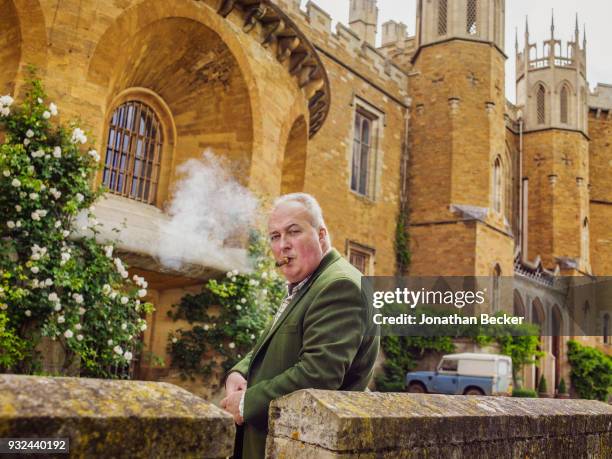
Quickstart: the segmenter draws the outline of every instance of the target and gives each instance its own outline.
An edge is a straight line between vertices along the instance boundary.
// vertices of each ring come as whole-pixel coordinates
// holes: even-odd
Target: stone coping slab
[[[231,456],[234,445],[235,425],[231,416],[215,406],[181,388],[170,384],[153,382],[56,377],[42,377],[0,374],[0,438],[15,437],[70,437],[70,457],[187,457],[218,458]]]
[[[291,451],[299,457],[326,457],[333,452],[330,457],[369,457],[367,453],[376,453],[375,457],[406,457],[434,454],[468,457],[490,451],[485,457],[519,457],[525,457],[524,453],[544,458],[545,452],[557,451],[570,453],[572,448],[581,455],[590,450],[592,457],[604,457],[612,452],[612,406],[597,401],[498,397],[366,392],[336,392],[310,389],[299,391],[275,401],[271,404],[268,444],[268,456],[279,457]],[[566,445],[570,439],[573,446]],[[315,455],[306,452],[317,451]]]

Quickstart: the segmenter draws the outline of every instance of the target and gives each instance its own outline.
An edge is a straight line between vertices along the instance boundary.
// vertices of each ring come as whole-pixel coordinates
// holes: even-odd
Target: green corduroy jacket
[[[379,337],[375,336],[375,327],[372,320],[373,310],[367,304],[361,290],[361,274],[333,248],[323,259],[307,283],[296,295],[272,328],[268,325],[251,352],[228,372],[238,371],[248,380],[244,404],[244,425],[237,429],[235,457],[248,459],[264,457],[268,425],[268,409],[272,400],[301,389],[311,388],[331,390],[356,391],[365,390],[372,376],[374,364],[379,350]]]

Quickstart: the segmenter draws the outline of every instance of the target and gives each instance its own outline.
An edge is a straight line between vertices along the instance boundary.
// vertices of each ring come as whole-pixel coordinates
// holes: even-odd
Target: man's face
[[[312,226],[307,212],[302,204],[295,202],[281,203],[274,209],[270,216],[268,223],[269,238],[274,256],[278,262],[286,258],[290,261],[280,268],[282,273],[290,283],[300,282],[311,274],[319,265],[323,256],[323,250],[326,232],[324,228],[318,231]]]

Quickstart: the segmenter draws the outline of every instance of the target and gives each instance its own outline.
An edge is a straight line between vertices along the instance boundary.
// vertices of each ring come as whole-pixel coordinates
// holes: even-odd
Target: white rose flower
[[[85,308],[81,307],[79,307],[78,312],[79,315],[84,315],[86,311]]]
[[[39,194],[34,192],[33,192],[29,194],[30,199],[35,200],[37,200],[39,198]]]
[[[82,328],[81,324],[76,324],[75,327],[76,330],[81,330]]]
[[[16,178],[12,180],[11,185],[16,188],[20,187],[21,185],[21,183],[19,179]]]
[[[4,177],[10,177],[11,174],[9,170],[4,170],[3,173]]]
[[[76,337],[76,338],[78,341],[82,341],[83,340],[83,336],[82,334],[78,334]]]
[[[73,332],[69,329],[64,332],[64,336],[69,339],[73,337]]]
[[[51,278],[47,278],[45,281],[45,285],[48,286],[54,285],[53,284],[53,280]]]
[[[16,228],[14,227],[16,226],[14,221],[8,221],[7,223],[7,227],[10,229]]]
[[[62,232],[62,236],[65,238],[69,236],[70,232],[69,230],[63,230]]]
[[[58,324],[59,322],[60,324],[65,322],[65,317],[63,315],[59,315],[61,316],[58,316],[57,320]]]
[[[42,115],[43,118],[45,119],[49,119],[51,117],[51,113],[48,111],[44,111]]]
[[[112,258],[113,250],[113,246],[109,246],[111,245],[104,247],[105,254],[107,258]]]
[[[145,289],[142,289],[138,290],[138,296],[141,298],[145,297],[147,294],[147,290]]]
[[[83,296],[81,294],[75,293],[72,296],[74,300],[77,304],[82,304],[84,300]]]
[[[112,339],[110,339],[107,341],[107,345],[109,346],[112,346],[114,343]]]
[[[242,306],[238,305],[237,304],[236,308],[239,312],[242,308]]]
[[[255,338],[256,338],[254,334],[251,334],[250,337],[253,341]]]
[[[71,256],[69,253],[63,252],[61,255],[61,260],[60,264],[62,265],[66,263],[66,262],[70,260]]]
[[[71,139],[72,143],[79,143],[84,144],[87,142],[87,138],[84,133],[84,131],[79,128],[75,128],[72,134],[72,135]]]
[[[127,323],[122,323],[121,328],[122,330],[126,330],[127,328]]]
[[[113,292],[109,295],[112,300],[114,300],[117,296],[118,295],[117,292]]]
[[[56,220],[55,224],[54,222],[54,227],[57,228],[61,227],[61,222],[60,220]]]
[[[94,159],[95,162],[99,162],[100,160],[100,156],[96,150],[91,150],[87,153]]]
[[[265,279],[266,279],[268,275],[267,272],[263,272],[261,275],[262,278]]]
[[[22,207],[19,205],[15,205],[15,209],[17,212],[21,212],[22,211]]]
[[[29,309],[25,311],[25,315],[28,317],[30,317],[32,313],[31,312]]]
[[[25,147],[26,146],[27,147],[30,143],[30,139],[26,139],[28,138],[24,139],[23,143]]]
[[[48,297],[49,301],[56,302],[60,301],[58,296],[57,293],[53,292],[48,295]]]
[[[239,273],[240,272],[236,269],[235,268],[232,272],[234,276],[238,275]]]
[[[6,310],[8,307],[8,305],[4,303],[0,303],[0,310]]]
[[[228,271],[226,274],[227,277],[230,278],[234,275],[233,274],[231,271]]]
[[[102,288],[102,292],[106,295],[108,295],[111,291],[112,290],[110,285],[108,284],[104,284]]]
[[[81,202],[83,202],[84,198],[84,197],[81,193],[77,193],[75,196],[76,201],[80,203]]]
[[[40,221],[40,216],[38,212],[39,211],[36,211],[31,213],[31,219],[35,221]]]
[[[126,296],[122,296],[120,300],[121,304],[123,304],[123,305],[127,304],[129,300]]]
[[[228,346],[230,349],[234,349],[235,348],[235,344],[234,342],[230,342]]]
[[[123,355],[123,351],[121,347],[118,345],[116,345],[113,349],[115,353],[119,355]]]
[[[41,260],[40,259],[41,257],[39,253],[34,253],[31,255],[31,259],[35,261]]]
[[[61,156],[62,152],[61,147],[57,146],[55,148],[54,146],[53,152],[52,154],[54,158],[58,159],[62,157]]]
[[[28,138],[32,138],[34,136],[34,132],[30,129],[29,128],[26,132],[26,137]]]
[[[178,341],[179,340],[175,337],[172,338],[172,343],[177,343]]]
[[[62,307],[60,303],[59,302],[55,304],[54,309],[56,311],[60,311]]]
[[[243,304],[245,304],[247,302],[246,298],[241,298],[240,302]]]
[[[208,324],[205,324],[203,328],[204,328],[205,331],[208,331],[210,327],[209,326]]]
[[[58,112],[58,110],[56,104],[52,103],[50,103],[49,106],[49,110],[52,116],[57,116]]]
[[[231,280],[232,282],[236,282],[237,278],[236,280],[236,277],[232,277]]]
[[[133,356],[133,355],[130,351],[126,351],[124,354],[124,358],[128,361],[131,361]]]
[[[42,104],[43,103],[43,99],[39,97],[38,96],[37,100],[39,104]]]
[[[0,96],[0,106],[10,107],[13,104],[14,100],[11,96],[7,95],[3,95],[5,96]]]
[[[33,273],[36,274],[39,272],[39,268],[36,266],[34,266],[30,268]]]
[[[141,324],[140,329],[141,331],[145,331],[147,329],[147,325],[148,324],[145,323]]]
[[[20,228],[22,224],[23,223],[19,220],[15,223],[17,228]]]

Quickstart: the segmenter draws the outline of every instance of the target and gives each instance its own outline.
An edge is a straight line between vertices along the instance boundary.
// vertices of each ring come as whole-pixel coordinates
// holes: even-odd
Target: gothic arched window
[[[439,0],[438,7],[438,35],[446,35],[447,31],[448,23],[448,0]]]
[[[477,15],[478,4],[477,0],[468,0],[467,4],[466,19],[467,17],[466,25],[466,29],[467,33],[471,35],[476,35],[478,32],[477,25],[477,21],[478,13]]]
[[[502,206],[503,186],[502,182],[503,172],[502,167],[502,163],[500,157],[496,157],[493,168],[493,203],[494,211],[501,214]]]
[[[584,218],[582,226],[581,241],[583,258],[587,264],[590,257],[590,252],[589,254],[590,249],[589,238],[590,238],[589,231],[589,223],[588,218]]]
[[[492,303],[492,312],[497,312],[500,310],[501,296],[501,268],[497,263],[494,269],[493,272]]]
[[[150,204],[155,201],[159,176],[163,138],[162,128],[156,113],[147,105],[139,101],[133,100],[124,103],[116,108],[111,118],[108,129],[105,162],[103,176],[103,183],[112,193]]]
[[[538,124],[545,124],[546,120],[546,90],[543,85],[539,85],[537,92],[537,120]]]
[[[561,90],[560,99],[560,117],[561,123],[568,124],[568,106],[569,92],[567,86],[564,85]]]

